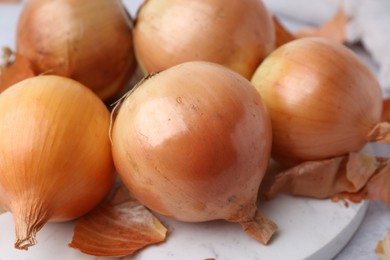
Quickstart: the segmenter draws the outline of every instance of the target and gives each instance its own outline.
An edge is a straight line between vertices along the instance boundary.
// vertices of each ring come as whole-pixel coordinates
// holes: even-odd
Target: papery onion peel
[[[129,255],[140,249],[152,244],[159,243],[165,240],[167,230],[156,217],[134,198],[122,187],[117,187],[110,199],[77,221],[74,230],[74,234],[71,242],[68,246],[79,250],[84,253],[96,256],[106,256],[117,257]]]
[[[325,160],[311,161],[304,162],[293,167],[266,175],[266,180],[262,184],[259,195],[267,199],[271,199],[280,193],[287,193],[296,196],[302,196],[321,199],[330,198],[335,201],[346,200],[357,203],[366,200],[379,200],[386,204],[390,205],[390,158],[377,158],[368,153],[349,153],[348,155],[340,156]]]

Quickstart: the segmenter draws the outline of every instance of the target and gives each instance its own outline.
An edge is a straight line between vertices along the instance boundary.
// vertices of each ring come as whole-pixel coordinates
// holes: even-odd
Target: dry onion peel
[[[89,255],[100,256],[106,256],[116,257],[129,255],[149,245],[159,243],[165,240],[167,229],[160,223],[158,219],[133,197],[122,187],[118,187],[110,199],[77,221],[74,231],[72,241],[69,246]]]
[[[301,38],[283,45],[270,54],[259,67],[252,78],[252,82],[261,94],[269,112],[272,123],[273,138],[272,155],[275,160],[290,165],[305,161],[326,159],[343,155],[361,150],[369,141],[387,142],[388,136],[388,123],[379,123],[382,111],[382,96],[380,87],[372,71],[363,63],[359,57],[345,46],[323,38]]]
[[[249,82],[240,75],[223,66],[207,62],[189,62],[175,66],[146,79],[129,95],[122,101],[112,128],[112,146],[115,165],[120,177],[125,185],[140,202],[152,210],[182,221],[197,222],[218,219],[241,223],[247,233],[265,245],[276,230],[276,225],[259,213],[256,203],[258,189],[268,163],[271,143],[271,134],[269,118],[260,96]]]
[[[289,30],[285,28],[285,27],[279,20],[276,16],[273,16],[273,25],[274,23],[276,41],[275,46],[276,48],[279,47],[284,44],[296,39],[296,38],[293,34],[289,32]]]
[[[102,100],[107,100],[113,97],[126,86],[134,72],[136,64],[133,48],[132,21],[120,0],[87,0],[83,1],[73,0],[32,0],[27,2],[22,11],[19,18],[16,39],[16,52],[28,59],[32,63],[35,74],[48,73],[72,78],[92,89]]]
[[[134,46],[138,62],[145,74],[161,71],[177,64],[194,60],[210,61],[227,66],[249,79],[258,65],[274,48],[275,41],[274,28],[270,14],[261,0],[244,0],[240,1],[232,0],[210,0],[206,1],[200,0],[191,1],[175,0],[171,1],[159,0],[149,0],[143,2],[137,14],[134,29]]]
[[[108,136],[109,122],[109,112],[101,100],[89,89],[74,80],[57,76],[37,76],[22,81],[6,89],[0,96],[0,155],[0,204],[13,214],[15,224],[16,238],[15,247],[19,249],[26,249],[36,243],[36,234],[47,221],[65,221],[77,218],[86,213],[96,206],[110,190],[115,177],[110,144]]]
[[[386,143],[390,143],[390,122],[381,122],[377,124],[376,124],[368,135],[367,137],[367,141],[369,142]]]
[[[0,93],[7,88],[20,81],[27,78],[35,76],[31,63],[25,58],[19,54],[12,52],[12,50],[8,48],[3,48],[3,61],[0,67]]]
[[[345,43],[347,39],[347,27],[348,17],[343,8],[339,8],[338,12],[328,21],[319,27],[307,27],[303,28],[294,35],[296,38],[309,37],[323,37],[334,41],[340,43]]]
[[[296,196],[301,196],[324,199],[325,198],[331,198],[335,201],[343,199],[347,199],[353,202],[359,202],[363,200],[379,200],[390,205],[390,159],[378,158],[366,153],[349,153],[348,155],[336,157],[327,160],[311,161],[304,162],[268,177],[268,181],[263,183],[260,189],[260,196],[270,199],[281,193],[287,193]]]
[[[390,230],[388,230],[387,234],[386,234],[384,239],[378,242],[375,252],[380,258],[380,260],[386,260],[390,259]]]

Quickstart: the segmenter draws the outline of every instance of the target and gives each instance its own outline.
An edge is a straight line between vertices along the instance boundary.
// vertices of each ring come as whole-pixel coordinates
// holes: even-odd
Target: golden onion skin
[[[115,166],[123,182],[129,189],[144,205],[157,212],[184,221],[206,221],[214,219],[225,219],[235,221],[251,218],[256,208],[257,192],[269,160],[271,143],[271,131],[269,118],[260,96],[250,82],[238,74],[222,66],[206,62],[188,62],[171,68],[147,79],[123,101],[113,126],[112,137],[112,147]]]
[[[140,66],[145,73],[157,72],[184,62],[196,60],[208,61],[224,65],[234,70],[249,79],[261,61],[273,50],[275,43],[275,36],[273,22],[269,13],[261,0],[206,0],[149,0],[144,2],[139,10],[135,21],[134,32],[134,46],[137,59]]]
[[[272,156],[279,161],[289,164],[303,161],[324,159],[360,150],[368,142],[367,136],[374,126],[379,122],[382,108],[382,99],[380,87],[375,77],[371,71],[356,54],[343,45],[319,38],[303,38],[284,45],[276,50],[268,56],[256,71],[251,81],[260,93],[267,106],[271,118],[273,134]]]
[[[69,77],[78,81],[90,88],[103,100],[107,100],[113,97],[126,86],[134,72],[136,64],[133,48],[132,22],[125,10],[121,1],[116,0],[29,0],[24,7],[18,21],[16,40],[16,51],[25,57],[31,62],[36,74],[51,74]]]
[[[47,214],[50,221],[64,221],[76,218],[84,214],[97,205],[110,190],[115,176],[114,171],[110,143],[107,134],[109,127],[109,112],[99,98],[84,86],[73,80],[57,76],[39,76],[21,81],[4,91],[0,96],[0,132],[3,137],[0,141],[1,152],[0,177],[0,203],[13,213],[19,210],[39,212],[41,207],[42,214]]]
[[[22,81],[6,89],[0,96],[0,159],[0,204],[12,213],[14,218],[16,235],[15,248],[27,250],[29,246],[36,244],[36,233],[49,221],[68,221],[82,216],[98,205],[110,191],[114,181],[115,175],[110,143],[108,136],[110,121],[110,114],[103,102],[89,89],[78,82],[68,78],[57,76],[37,76]]]

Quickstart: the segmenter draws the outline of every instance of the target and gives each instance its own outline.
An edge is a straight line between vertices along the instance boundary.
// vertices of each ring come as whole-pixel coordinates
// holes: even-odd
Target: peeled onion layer
[[[307,161],[287,169],[280,172],[276,172],[266,175],[267,181],[264,181],[260,189],[259,195],[267,199],[271,199],[281,193],[286,193],[295,196],[302,196],[321,199],[330,198],[335,201],[346,199],[353,202],[360,202],[364,200],[379,200],[390,205],[390,158],[378,158],[366,153],[349,153],[348,155],[340,156],[325,160],[311,161]]]
[[[223,66],[207,62],[189,62],[175,66],[146,78],[118,104],[111,134],[113,155],[116,168],[123,183],[140,202],[152,210],[181,221],[198,222],[220,219],[240,223],[248,234],[264,244],[268,243],[277,226],[261,214],[257,208],[257,192],[269,160],[271,137],[270,122],[260,96],[249,82],[244,77]]]
[[[72,240],[69,246],[89,255],[111,257],[118,257],[132,254],[136,251],[149,245],[159,243],[165,240],[167,230],[156,217],[133,197],[128,192],[124,187],[118,187],[110,198],[101,205],[86,215],[80,218],[76,223]]]
[[[48,221],[68,221],[79,217],[91,210],[108,194],[114,181],[115,175],[108,133],[110,121],[110,113],[102,101],[89,89],[76,81],[58,76],[37,76],[22,81],[6,89],[0,96],[0,204],[13,214],[16,236],[15,248],[27,250],[31,246],[37,243],[36,234]]]

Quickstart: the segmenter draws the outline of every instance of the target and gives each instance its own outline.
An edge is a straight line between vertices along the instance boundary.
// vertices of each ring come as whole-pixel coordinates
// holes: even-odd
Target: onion
[[[109,127],[109,112],[100,99],[91,91],[76,81],[58,76],[39,76],[24,80],[12,86],[0,94],[0,205],[12,212],[15,221],[16,237],[15,247],[19,249],[27,249],[36,243],[35,235],[47,221],[66,221],[79,217],[94,208],[110,190],[115,177],[108,133]]]
[[[223,66],[207,62],[194,61],[178,65],[143,80],[134,91],[124,99],[113,125],[112,134],[112,147],[115,166],[124,184],[139,201],[154,211],[182,221],[197,222],[218,219],[241,223],[248,234],[263,243],[267,243],[277,226],[259,212],[256,205],[257,192],[269,159],[271,143],[271,130],[268,115],[259,94],[245,78]]]
[[[186,61],[199,60],[214,62],[224,65],[238,72],[249,79],[263,58],[273,50],[275,42],[275,36],[272,18],[268,11],[260,0],[221,0],[173,0],[169,1],[161,0],[148,0],[143,3],[139,10],[135,21],[134,34],[134,46],[139,65],[145,73],[157,72]]]
[[[111,98],[126,86],[136,66],[133,50],[132,23],[120,0],[86,0],[82,1],[74,0],[30,0],[26,4],[19,18],[16,41],[16,52],[24,56],[31,61],[36,74],[53,74],[73,78],[90,88],[100,97],[104,100]]]
[[[303,38],[286,44],[275,50],[259,67],[252,78],[252,82],[261,94],[267,106],[271,119],[273,136],[272,157],[278,161],[287,164],[294,164],[299,162],[329,158],[358,151],[370,141],[379,141],[382,132],[377,128],[382,110],[382,99],[380,87],[375,77],[371,71],[353,52],[343,45],[325,39],[315,38]]]

